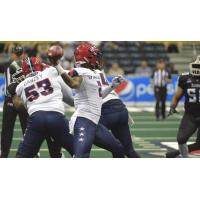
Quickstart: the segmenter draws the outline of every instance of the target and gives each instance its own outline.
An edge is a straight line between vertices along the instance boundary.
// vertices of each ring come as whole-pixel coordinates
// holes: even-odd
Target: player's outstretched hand
[[[122,76],[116,76],[118,77],[114,77],[112,80],[112,86],[114,89],[120,85],[121,83],[125,81],[125,78]]]
[[[174,114],[175,113],[179,114],[178,113],[178,111],[174,108],[176,107],[170,106],[170,109],[168,115],[167,113],[167,117],[168,117]]]

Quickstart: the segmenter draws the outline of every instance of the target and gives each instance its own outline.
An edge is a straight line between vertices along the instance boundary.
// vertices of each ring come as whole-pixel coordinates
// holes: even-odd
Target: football
[[[62,47],[58,45],[54,45],[50,47],[48,51],[48,57],[49,57],[55,60],[58,60],[63,56],[64,52]]]

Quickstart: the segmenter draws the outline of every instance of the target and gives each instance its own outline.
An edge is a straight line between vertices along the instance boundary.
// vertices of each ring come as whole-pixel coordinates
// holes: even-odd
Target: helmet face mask
[[[200,77],[200,55],[198,56],[197,56],[196,60],[192,63],[190,63],[190,73],[191,75],[196,77]]]

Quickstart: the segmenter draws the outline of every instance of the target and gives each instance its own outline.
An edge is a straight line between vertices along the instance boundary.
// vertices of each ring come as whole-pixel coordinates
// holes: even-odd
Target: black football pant
[[[188,140],[190,136],[194,133],[197,128],[197,124],[199,125],[199,122],[196,124],[195,119],[191,116],[184,115],[184,116],[181,122],[178,134],[177,139],[179,142],[179,143],[183,143]],[[197,135],[196,142],[189,145],[188,144],[188,148],[189,152],[196,151],[196,150],[200,150],[200,126],[199,126],[197,132]],[[168,152],[168,157],[172,157],[171,158],[179,156],[180,154],[179,150],[173,150],[175,151]],[[188,123],[188,121],[192,121],[192,123]],[[188,126],[188,128],[185,127]]]
[[[18,111],[17,111],[13,105],[12,100],[13,99],[9,97],[5,97],[5,99],[3,107],[3,116],[2,123],[1,142],[1,157],[5,158],[8,157],[12,141],[14,128],[17,115],[19,115],[20,122],[23,134],[25,131],[27,122],[28,114],[26,110]]]
[[[196,131],[200,126],[200,117],[194,117],[193,115],[186,113],[184,113],[184,115],[181,121],[178,132],[177,139],[178,144],[183,144],[187,143],[187,142],[189,139]],[[199,142],[199,137],[197,137],[197,141]]]
[[[155,111],[156,117],[158,120],[161,114],[162,116],[162,118],[165,119],[166,105],[167,89],[166,87],[155,87],[154,90],[154,92],[156,100]]]

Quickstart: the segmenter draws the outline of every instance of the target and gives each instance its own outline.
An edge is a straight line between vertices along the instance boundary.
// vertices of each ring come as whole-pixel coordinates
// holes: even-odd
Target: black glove
[[[178,113],[178,112],[175,107],[176,106],[171,105],[170,108],[169,112],[167,116],[168,117],[174,114],[174,113]]]
[[[16,94],[16,90],[18,83],[14,82],[12,83],[9,85],[8,84],[7,90],[10,95],[14,96]]]

